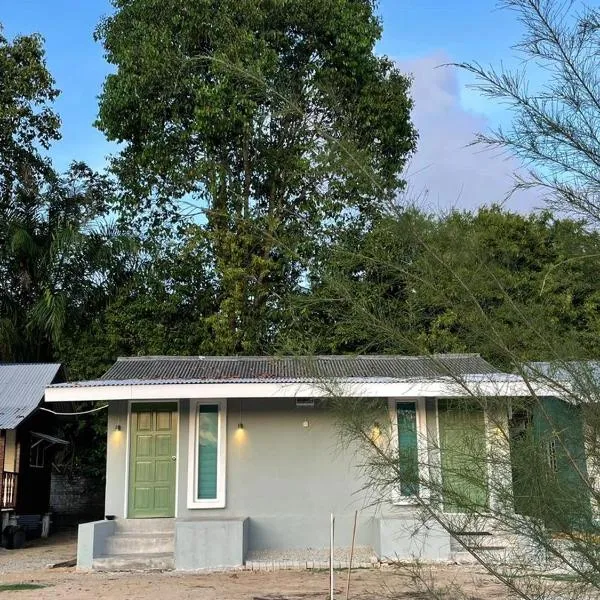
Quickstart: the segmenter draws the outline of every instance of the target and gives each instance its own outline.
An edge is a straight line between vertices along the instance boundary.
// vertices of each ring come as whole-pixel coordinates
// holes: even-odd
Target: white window
[[[395,504],[417,504],[417,498],[424,499],[429,497],[429,486],[421,484],[428,481],[429,473],[428,446],[427,440],[425,398],[416,398],[412,399],[389,399],[390,416],[392,425],[392,439],[398,451],[400,480],[392,499]],[[401,477],[404,471],[406,474],[406,478]]]
[[[217,400],[191,400],[190,407],[188,490],[188,508],[225,508],[226,454],[226,422],[227,416],[226,399]]]

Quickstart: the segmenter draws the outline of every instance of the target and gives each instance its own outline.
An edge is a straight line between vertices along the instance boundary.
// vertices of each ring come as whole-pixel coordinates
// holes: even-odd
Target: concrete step
[[[107,538],[105,548],[105,554],[110,556],[117,554],[137,554],[160,553],[174,553],[174,533],[138,533],[128,532],[126,533],[118,533]]]
[[[173,533],[175,529],[175,518],[152,518],[148,519],[115,519],[116,533]]]
[[[494,564],[505,564],[510,562],[510,550],[505,548],[477,548],[473,551],[480,559],[487,563]],[[457,552],[453,552],[450,557],[453,562],[460,564],[469,564],[478,563],[477,559],[469,551],[459,551]]]
[[[471,548],[498,549],[502,549],[510,546],[509,541],[503,537],[489,533],[479,534],[481,533],[470,533],[466,534],[456,534],[456,537],[462,541],[467,546]],[[458,546],[456,551],[462,551],[462,546],[455,540],[453,540],[453,546]]]
[[[145,555],[133,554],[117,554],[110,556],[105,556],[94,558],[92,569],[99,571],[137,571],[160,570],[174,570],[174,558],[173,553],[154,553]]]

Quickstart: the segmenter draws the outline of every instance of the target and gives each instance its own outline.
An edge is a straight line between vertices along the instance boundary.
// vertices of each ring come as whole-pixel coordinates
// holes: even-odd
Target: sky
[[[503,202],[511,187],[512,173],[520,167],[517,160],[469,146],[476,133],[510,122],[510,116],[503,107],[483,98],[467,86],[471,82],[465,72],[440,65],[475,60],[484,64],[514,64],[516,59],[512,46],[519,40],[521,30],[514,14],[497,8],[496,0],[380,0],[379,13],[383,21],[384,33],[375,51],[396,60],[401,69],[413,76],[412,96],[415,104],[413,120],[419,132],[419,147],[407,170],[410,197],[434,211],[455,208],[473,209],[480,205]],[[115,150],[93,126],[97,111],[97,98],[104,79],[111,69],[104,59],[102,47],[93,40],[93,30],[100,19],[111,12],[110,0],[0,0],[0,19],[7,37],[35,32],[42,34],[46,41],[47,63],[62,93],[55,106],[63,120],[62,140],[53,147],[52,155],[58,168],[64,168],[74,159],[83,160],[98,170],[105,165],[107,156]],[[525,212],[543,206],[536,192],[517,193],[505,203],[508,208]]]

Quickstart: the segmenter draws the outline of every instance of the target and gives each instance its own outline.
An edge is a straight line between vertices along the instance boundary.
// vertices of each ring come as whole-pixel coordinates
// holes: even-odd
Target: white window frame
[[[226,466],[227,444],[227,399],[190,399],[190,405],[188,462],[188,500],[187,505],[188,509],[203,509],[226,508]],[[217,452],[217,499],[197,499],[198,467],[198,458],[199,408],[203,405],[218,405],[218,432],[219,438]]]
[[[417,439],[417,448],[419,471],[419,480],[427,482],[429,478],[429,469],[427,433],[426,414],[426,398],[422,397],[408,398],[403,397],[399,398],[388,398],[389,411],[392,429],[392,444],[397,452],[399,447],[397,405],[401,403],[415,403],[416,413]],[[401,494],[399,489],[392,490],[392,502],[394,505],[407,506],[413,506],[429,499],[430,495],[429,486],[420,484],[418,498],[414,496],[406,496]]]
[[[32,468],[38,468],[43,469],[45,466],[45,454],[46,448],[43,444],[44,440],[39,439],[30,445],[29,460],[29,466]],[[35,460],[31,460],[33,455],[35,455]]]

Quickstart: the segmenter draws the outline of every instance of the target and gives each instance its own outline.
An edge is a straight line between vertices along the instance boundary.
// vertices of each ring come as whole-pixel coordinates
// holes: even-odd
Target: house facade
[[[474,392],[489,399],[526,398],[532,391],[519,377],[500,373],[477,355],[443,355],[431,357],[374,356],[286,357],[146,357],[119,359],[101,380],[54,385],[45,391],[48,402],[105,401],[108,405],[108,433],[105,520],[79,526],[78,568],[132,568],[137,565],[188,570],[242,566],[247,563],[276,560],[278,555],[308,562],[325,557],[330,538],[330,515],[335,515],[335,547],[344,552],[352,543],[354,512],[359,511],[355,544],[364,560],[392,557],[448,560],[454,553],[450,534],[435,523],[420,524],[419,503],[427,499],[427,491],[408,479],[385,498],[369,485],[355,449],[340,442],[337,411],[330,404],[333,395],[349,399],[379,400],[389,416],[392,440],[406,451],[407,473],[413,465],[423,481],[434,464],[446,471],[448,486],[457,472],[439,450],[460,439],[466,429],[475,433],[484,450],[494,430],[493,408],[473,411],[458,424],[451,403]],[[488,478],[496,475],[481,471],[482,485],[468,493],[484,496],[483,502],[495,502]]]
[[[8,524],[10,516],[16,515],[23,518],[32,517],[38,522],[49,509],[49,503],[52,454],[56,447],[65,443],[51,435],[54,421],[51,414],[38,410],[43,403],[45,387],[51,384],[65,381],[62,365],[53,363],[21,364],[0,364],[0,509],[2,516],[0,524],[2,531]]]

